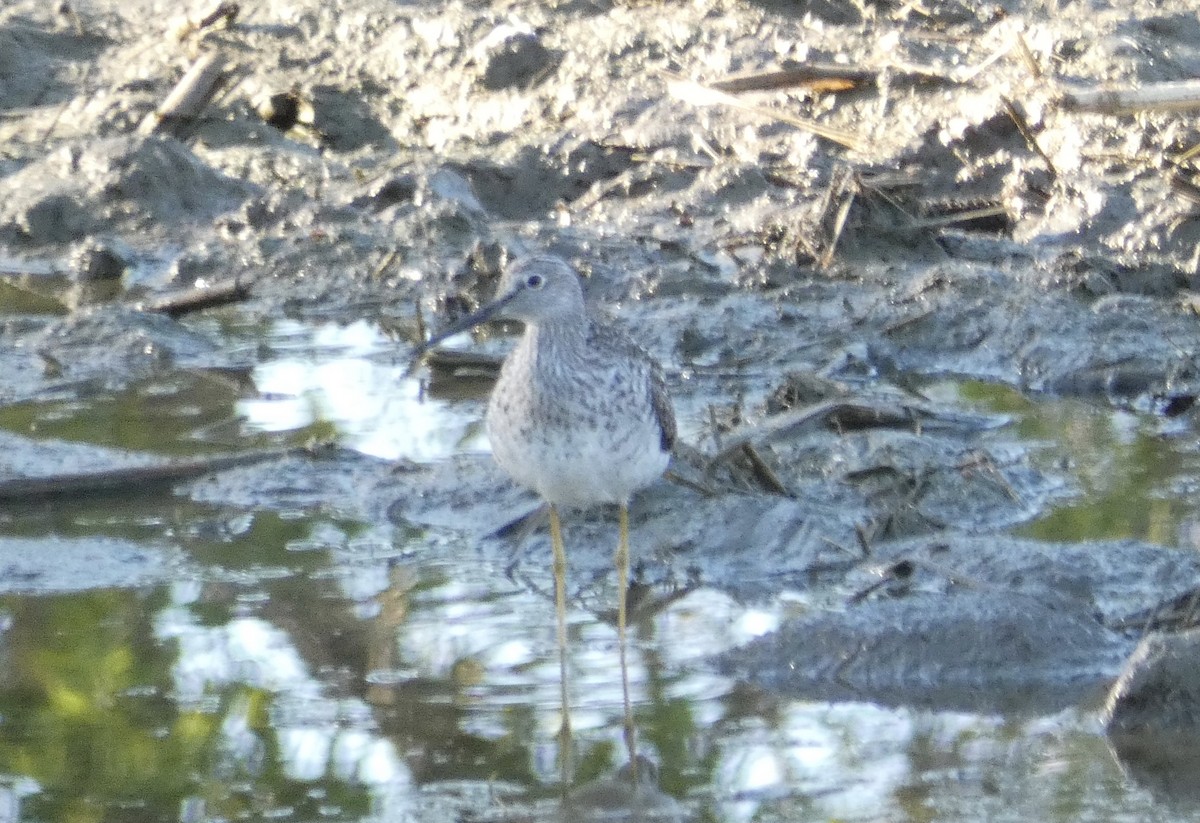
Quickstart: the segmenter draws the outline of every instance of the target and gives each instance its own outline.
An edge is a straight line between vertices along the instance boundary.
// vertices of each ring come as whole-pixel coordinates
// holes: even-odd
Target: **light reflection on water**
[[[275,765],[289,781],[315,783],[329,778],[367,790],[377,811],[400,816],[411,801],[412,775],[391,743],[374,731],[369,706],[355,697],[334,699],[327,695],[325,685],[312,674],[287,633],[260,617],[240,617],[218,626],[202,626],[188,607],[200,597],[200,587],[193,581],[171,586],[171,603],[156,614],[155,637],[160,642],[173,642],[178,650],[171,674],[171,693],[183,712],[194,707],[204,709],[207,698],[220,694],[223,714],[215,744],[221,752],[225,770],[239,764],[250,775],[266,771],[264,737],[251,694],[268,693]]]
[[[400,345],[386,337],[378,327],[363,320],[345,326],[330,324],[311,330],[287,320],[276,328],[268,356],[254,368],[253,378],[261,396],[239,402],[237,410],[251,428],[271,432],[299,430],[321,421],[333,424],[342,445],[384,459],[408,458],[422,463],[464,451],[486,451],[488,447],[476,413],[423,393],[419,375],[411,373]]]
[[[9,594],[1,599],[0,820],[64,819],[497,820],[546,819],[545,807],[522,802],[553,798],[560,713],[553,605],[549,598],[511,581],[455,534],[411,534],[315,514],[230,511],[170,500],[81,501],[47,512],[5,513],[3,535],[55,534],[183,546],[190,562],[168,583],[58,595]],[[709,588],[683,595],[633,632],[630,675],[642,747],[662,764],[662,787],[707,821],[837,820],[1170,820],[1176,816],[1122,774],[1087,708],[1027,719],[791,699],[755,693],[709,667],[711,657],[777,626],[798,593],[748,605]],[[480,407],[425,398],[387,337],[366,322],[311,330],[285,321],[264,344],[267,356],[253,374],[260,398],[221,396],[219,413],[239,412],[251,429],[275,433],[330,422],[346,445],[377,456],[433,460],[458,450],[487,448],[477,426]],[[1186,440],[1161,437],[1152,418],[1063,401],[1028,401],[1011,391],[972,385],[954,387],[957,400],[1015,414],[1020,437],[1044,444],[1047,461],[1068,449],[1086,499],[1069,500],[1027,530],[1050,529],[1055,537],[1174,535],[1189,507],[1172,493],[1195,468]],[[571,695],[580,780],[601,775],[619,762],[621,714],[615,627],[577,606],[569,611]],[[166,453],[176,453],[187,436],[183,427],[157,430]],[[72,417],[56,406],[62,435]]]

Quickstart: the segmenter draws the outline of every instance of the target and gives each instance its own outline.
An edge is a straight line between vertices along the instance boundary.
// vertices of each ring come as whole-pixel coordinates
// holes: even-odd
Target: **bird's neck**
[[[585,346],[588,332],[588,321],[585,315],[574,315],[570,317],[550,319],[528,324],[526,331],[526,339],[533,350],[539,352],[553,351],[557,354],[564,354],[580,350]]]
[[[549,371],[554,371],[560,368],[568,369],[585,352],[588,333],[588,322],[585,316],[549,320],[527,325],[525,334],[520,344],[524,351],[524,358],[530,366],[545,374],[550,373],[537,368],[538,361],[550,365]]]

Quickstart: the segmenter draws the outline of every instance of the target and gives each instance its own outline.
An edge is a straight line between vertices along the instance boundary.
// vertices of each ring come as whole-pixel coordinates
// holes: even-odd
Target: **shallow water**
[[[1169,419],[1145,409],[1119,409],[1080,399],[1024,396],[1010,388],[986,383],[943,383],[931,388],[930,395],[1013,416],[1013,425],[1004,434],[1034,445],[1035,463],[1071,480],[1063,499],[1040,517],[1016,530],[1018,534],[1048,541],[1133,538],[1168,546],[1182,540],[1184,545],[1192,545],[1187,536],[1196,508],[1189,490],[1200,475],[1200,454],[1186,419]]]
[[[139,499],[99,498],[6,508],[0,515],[0,534],[67,548],[104,539],[136,547],[156,560],[136,584],[96,587],[86,573],[54,590],[32,590],[10,572],[0,589],[0,650],[6,662],[0,698],[0,814],[10,820],[405,819],[523,819],[553,817],[557,792],[558,666],[548,579],[514,580],[460,534],[362,523],[327,512],[236,510],[163,494]],[[1049,716],[1005,717],[772,698],[714,673],[710,657],[773,628],[802,598],[794,592],[751,606],[703,588],[686,594],[637,627],[630,655],[636,721],[643,749],[661,764],[660,787],[702,820],[1168,820],[1181,814],[1127,777],[1109,751],[1091,705]],[[233,330],[257,356],[247,384],[200,373],[147,380],[124,392],[0,409],[0,427],[18,433],[177,455],[300,440],[314,432],[333,433],[347,446],[388,459],[436,460],[463,449],[485,450],[478,399],[458,403],[427,397],[387,336],[368,323],[315,328],[284,321],[271,328]],[[926,388],[930,396],[1013,416],[1013,425],[993,435],[1033,443],[1037,459],[1072,478],[1056,508],[1020,530],[1050,540],[1137,536],[1172,546],[1187,541],[1197,470],[1194,439],[1150,412],[1118,411],[1081,401],[1023,397],[1009,388],[943,381]],[[620,762],[621,697],[614,626],[589,611],[570,612],[570,673],[577,781],[604,775]]]

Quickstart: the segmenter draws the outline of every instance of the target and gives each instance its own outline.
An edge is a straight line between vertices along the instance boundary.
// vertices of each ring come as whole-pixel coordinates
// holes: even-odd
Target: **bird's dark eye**
[[[544,277],[538,274],[532,274],[527,277],[525,282],[527,286],[532,289],[540,289],[544,284]]]

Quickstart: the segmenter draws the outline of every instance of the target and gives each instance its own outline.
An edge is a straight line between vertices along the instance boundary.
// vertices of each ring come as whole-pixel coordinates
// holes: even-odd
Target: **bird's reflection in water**
[[[571,790],[573,741],[571,737],[566,689],[561,692],[564,703],[561,707],[563,723],[559,733],[562,799],[557,818],[564,823],[589,823],[603,821],[636,821],[640,823],[682,821],[684,817],[682,808],[676,800],[662,791],[659,786],[659,772],[657,764],[637,752],[632,706],[629,697],[629,677],[626,653],[619,656],[623,696],[623,736],[626,747],[627,760],[613,774],[590,781]],[[559,645],[561,669],[565,671],[566,646]],[[619,642],[625,643],[623,634]]]
[[[639,754],[634,761],[626,762],[612,775],[594,780],[577,787],[563,799],[558,818],[565,823],[598,823],[602,821],[636,821],[640,823],[665,823],[684,820],[683,809],[676,800],[660,790],[658,783],[658,768],[651,760]]]

